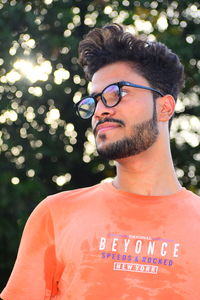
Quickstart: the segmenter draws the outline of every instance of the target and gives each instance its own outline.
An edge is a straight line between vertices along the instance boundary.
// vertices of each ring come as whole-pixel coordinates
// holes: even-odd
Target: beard
[[[150,148],[154,144],[157,139],[159,132],[157,122],[157,117],[155,107],[154,109],[153,116],[151,119],[135,125],[132,128],[132,132],[130,136],[109,144],[104,148],[98,148],[97,144],[97,150],[98,154],[104,158],[111,160],[115,160],[124,158],[136,155]],[[106,135],[102,135],[100,139],[106,139]]]

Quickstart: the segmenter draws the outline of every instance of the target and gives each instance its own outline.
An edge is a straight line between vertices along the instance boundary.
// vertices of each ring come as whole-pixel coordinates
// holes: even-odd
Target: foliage
[[[135,1],[125,0],[121,1],[113,0],[109,1],[97,0],[93,1],[63,0],[37,0],[29,1],[3,0],[0,5],[0,45],[1,49],[0,58],[0,143],[1,165],[0,181],[1,185],[0,196],[0,248],[1,288],[5,284],[14,262],[19,241],[24,224],[29,214],[41,199],[49,194],[55,193],[65,189],[71,189],[95,184],[104,178],[115,176],[113,162],[102,161],[96,154],[89,123],[78,119],[74,113],[73,106],[87,90],[87,85],[82,71],[77,62],[77,49],[80,40],[91,28],[113,22],[117,22],[127,25],[128,30],[137,34],[149,35],[150,40],[156,39],[165,43],[180,56],[181,60],[185,66],[186,76],[186,83],[177,105],[177,111],[172,130],[172,150],[178,177],[184,186],[200,194],[200,183],[199,179],[200,169],[199,133],[200,123],[199,119],[200,111],[199,101],[200,63],[199,41],[200,37],[200,2],[182,1]]]

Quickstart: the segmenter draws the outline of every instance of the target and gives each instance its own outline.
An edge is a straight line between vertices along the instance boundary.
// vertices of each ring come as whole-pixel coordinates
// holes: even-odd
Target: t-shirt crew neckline
[[[127,199],[127,200],[132,201],[132,200],[144,203],[157,203],[165,201],[176,200],[186,196],[186,195],[188,191],[183,187],[175,193],[167,195],[162,195],[154,196],[146,195],[136,194],[122,190],[117,189],[113,184],[113,182],[102,182],[101,185],[103,189],[106,193],[110,193],[115,196],[118,197],[120,196]]]

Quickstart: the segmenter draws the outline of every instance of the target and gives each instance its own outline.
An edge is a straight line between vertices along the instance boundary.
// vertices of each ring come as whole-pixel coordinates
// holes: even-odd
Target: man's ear
[[[158,101],[158,121],[165,122],[170,120],[174,113],[175,107],[175,101],[172,95],[166,95],[164,96],[159,98]]]

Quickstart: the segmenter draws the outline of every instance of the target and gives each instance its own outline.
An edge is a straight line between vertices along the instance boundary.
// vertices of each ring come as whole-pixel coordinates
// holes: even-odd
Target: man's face
[[[157,138],[158,132],[155,103],[154,102],[152,92],[148,90],[124,86],[122,89],[123,94],[121,101],[117,106],[110,108],[106,107],[99,99],[92,121],[92,127],[94,132],[96,143],[98,153],[106,158],[116,160],[138,154],[148,149],[153,145]],[[102,68],[95,73],[92,79],[92,93],[100,93],[104,88],[110,84],[122,81],[127,81],[136,84],[147,86],[150,86],[146,79],[142,76],[125,62],[117,62]]]

